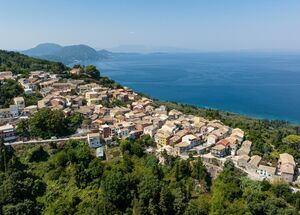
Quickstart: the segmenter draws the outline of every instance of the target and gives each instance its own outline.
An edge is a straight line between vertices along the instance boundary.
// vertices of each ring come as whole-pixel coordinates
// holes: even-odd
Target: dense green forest
[[[92,155],[93,151],[89,149],[86,143],[77,141],[70,141],[64,144],[36,145],[18,149],[18,153],[11,149],[0,145],[1,152],[0,161],[0,197],[1,215],[24,214],[192,214],[296,214],[299,207],[300,192],[292,194],[288,185],[284,184],[271,185],[267,181],[259,182],[252,181],[235,169],[232,163],[227,162],[222,173],[213,181],[211,179],[200,159],[193,159],[183,160],[165,155],[166,165],[159,164],[156,157],[141,152],[138,148],[149,144],[149,139],[123,143],[127,147],[122,147],[121,154],[108,161],[102,161]]]
[[[25,75],[29,73],[27,72],[38,70],[48,70],[46,71],[52,72],[61,73],[67,70],[67,67],[63,64],[61,63],[48,61],[30,57],[27,56],[16,52],[12,52],[8,51],[0,50],[0,72],[8,70],[14,72],[14,74],[23,74]]]

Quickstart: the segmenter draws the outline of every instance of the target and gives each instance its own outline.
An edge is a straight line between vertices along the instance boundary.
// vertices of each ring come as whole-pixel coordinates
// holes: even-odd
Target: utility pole
[[[6,145],[5,147],[4,142],[2,138],[0,138],[0,146],[4,146],[3,147],[3,148],[1,147],[1,153],[0,155],[3,156],[4,170],[4,177],[6,181],[7,178],[7,170],[8,166],[7,168],[6,153]],[[5,183],[3,184],[4,188],[4,193],[6,194],[7,192],[7,188],[5,184]]]
[[[5,148],[3,149],[1,149],[1,155],[3,156],[4,170],[4,179],[6,182],[7,178],[7,170],[6,165],[7,167],[6,162],[6,157]],[[3,188],[2,192],[4,192],[0,195],[4,195],[8,192],[7,191],[6,183],[3,183]]]

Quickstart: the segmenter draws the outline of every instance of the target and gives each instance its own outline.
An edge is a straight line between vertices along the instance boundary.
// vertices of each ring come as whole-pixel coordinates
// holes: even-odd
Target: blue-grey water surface
[[[214,108],[248,115],[261,118],[288,120],[292,122],[300,122],[300,54],[274,53],[212,53],[190,54],[158,54],[132,55],[124,55],[116,56],[110,59],[99,62],[91,62],[98,66],[102,74],[110,77],[123,85],[128,86],[139,92],[142,92],[154,98],[182,103],[192,104],[197,106]]]

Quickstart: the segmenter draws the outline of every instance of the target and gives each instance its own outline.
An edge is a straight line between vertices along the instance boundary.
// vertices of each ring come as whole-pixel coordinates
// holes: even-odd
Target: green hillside
[[[50,72],[53,72],[60,73],[68,69],[67,68],[64,64],[61,63],[44,60],[31,57],[15,52],[0,50],[0,71],[6,71],[8,70],[12,71],[16,74],[25,74],[29,72],[29,71],[40,70],[46,70]]]

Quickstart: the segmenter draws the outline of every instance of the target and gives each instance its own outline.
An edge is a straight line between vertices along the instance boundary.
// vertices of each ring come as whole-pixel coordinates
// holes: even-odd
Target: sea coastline
[[[300,122],[300,101],[297,97],[300,90],[300,65],[299,61],[300,57],[299,53],[234,53],[168,54],[158,54],[126,55],[118,56],[105,60],[96,62],[92,61],[88,62],[83,62],[83,64],[95,64],[103,75],[109,77],[123,85],[130,87],[136,91],[149,95],[154,98],[166,101],[173,101],[178,103],[194,105],[201,108],[217,109],[222,111],[235,113],[261,119],[274,120],[282,120],[297,124]]]

